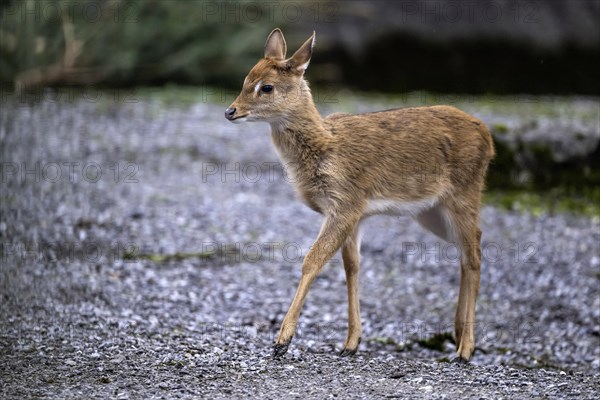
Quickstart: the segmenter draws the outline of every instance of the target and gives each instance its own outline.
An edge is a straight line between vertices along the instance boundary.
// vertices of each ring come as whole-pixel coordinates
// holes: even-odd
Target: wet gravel
[[[459,277],[456,248],[438,241],[407,218],[373,217],[365,223],[360,279],[363,338],[359,353],[350,359],[337,356],[346,334],[346,287],[339,254],[324,269],[314,285],[301,316],[299,330],[286,356],[280,360],[270,358],[272,342],[299,280],[301,261],[319,230],[320,216],[298,202],[271,145],[267,125],[231,125],[222,119],[222,105],[200,104],[168,107],[152,98],[132,103],[76,101],[2,104],[0,129],[2,174],[0,235],[3,243],[0,273],[0,398],[241,398],[368,398],[596,398],[600,389],[600,220],[564,214],[537,216],[513,213],[487,206],[483,210],[483,265],[476,331],[478,347],[470,365],[451,363],[455,347],[447,334],[452,332]]]

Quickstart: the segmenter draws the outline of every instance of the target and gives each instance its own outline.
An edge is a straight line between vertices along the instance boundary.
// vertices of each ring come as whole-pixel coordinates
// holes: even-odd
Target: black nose
[[[225,111],[224,116],[225,114],[225,118],[229,119],[233,119],[232,118],[236,111],[236,108],[227,108]]]

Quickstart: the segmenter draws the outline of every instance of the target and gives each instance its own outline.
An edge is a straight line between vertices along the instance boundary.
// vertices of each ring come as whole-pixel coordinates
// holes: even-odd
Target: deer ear
[[[312,55],[312,50],[315,43],[315,33],[314,31],[310,38],[305,41],[302,45],[293,55],[288,61],[288,65],[295,69],[299,72],[303,73],[308,66]]]
[[[272,58],[276,60],[281,60],[285,59],[287,49],[285,40],[283,35],[280,29],[276,28],[269,35],[265,44],[264,50],[264,54],[265,58]]]

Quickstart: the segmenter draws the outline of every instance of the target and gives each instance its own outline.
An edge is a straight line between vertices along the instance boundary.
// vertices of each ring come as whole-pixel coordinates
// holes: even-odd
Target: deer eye
[[[261,91],[264,93],[268,93],[272,92],[273,88],[273,86],[271,85],[264,85],[261,87]]]

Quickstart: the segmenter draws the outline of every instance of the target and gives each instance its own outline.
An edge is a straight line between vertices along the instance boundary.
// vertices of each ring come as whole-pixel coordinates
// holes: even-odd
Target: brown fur
[[[272,129],[272,140],[303,201],[326,218],[315,244],[304,259],[301,280],[296,295],[284,320],[275,347],[275,355],[284,354],[294,334],[302,305],[310,286],[327,260],[341,247],[348,286],[348,334],[342,354],[354,354],[360,342],[361,328],[358,297],[359,239],[359,224],[364,218],[377,213],[396,213],[398,206],[403,207],[425,227],[444,239],[457,243],[462,251],[460,292],[455,322],[458,358],[468,360],[474,349],[475,304],[479,286],[480,249],[479,211],[486,169],[495,152],[491,136],[482,122],[456,108],[445,106],[406,108],[356,115],[336,113],[324,119],[318,113],[303,75],[312,53],[314,33],[291,58],[285,60],[286,44],[281,32],[277,28],[270,35],[265,46],[265,55],[248,74],[240,94],[226,113],[227,118],[270,122]],[[262,91],[263,85],[272,85],[273,89],[269,94]]]

